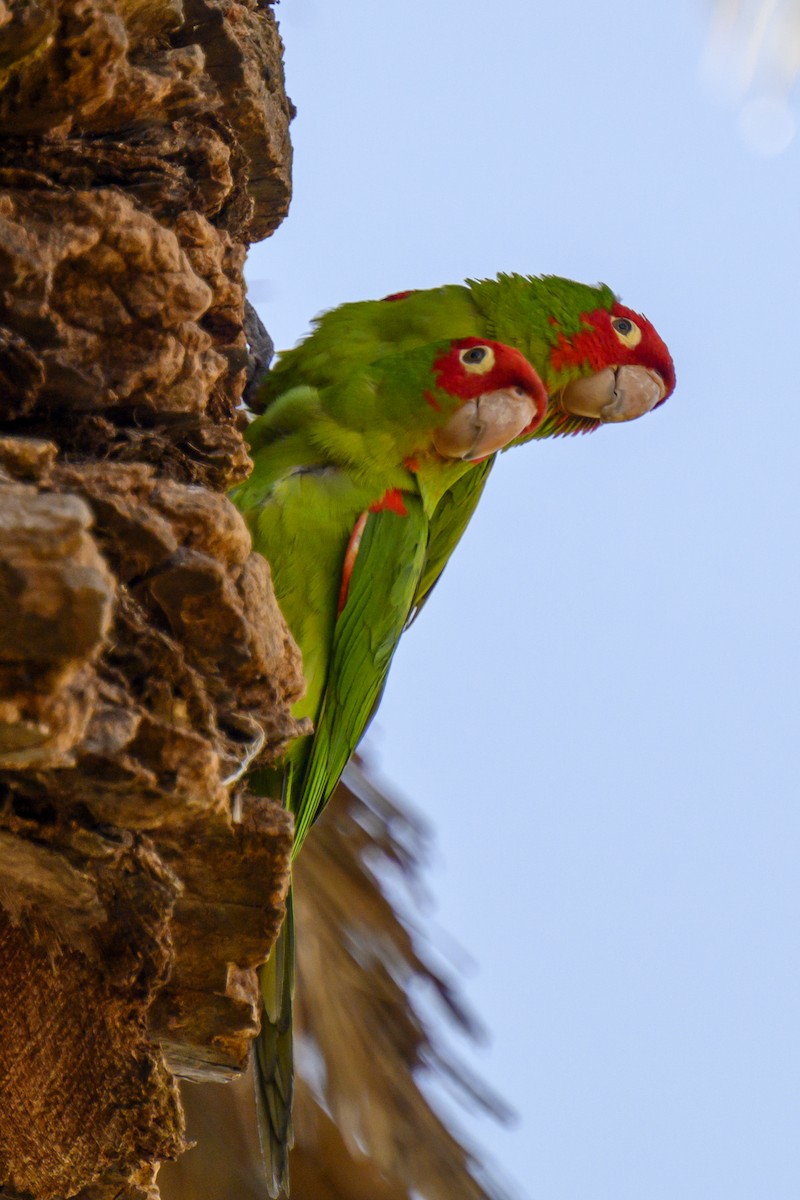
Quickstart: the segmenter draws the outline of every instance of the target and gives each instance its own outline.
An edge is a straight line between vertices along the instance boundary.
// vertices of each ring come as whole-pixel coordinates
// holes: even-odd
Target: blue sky
[[[587,437],[529,444],[501,457],[471,528],[425,612],[402,643],[369,747],[384,777],[429,815],[437,830],[436,921],[468,949],[478,966],[467,993],[493,1035],[477,1065],[521,1114],[513,1131],[469,1125],[529,1200],[796,1200],[800,1192],[798,765],[798,457],[796,443],[800,180],[798,143],[772,158],[756,156],[740,134],[738,109],[717,99],[702,80],[709,11],[702,3],[608,7],[582,0],[537,6],[516,0],[411,0],[402,6],[293,0],[279,6],[290,93],[297,105],[295,199],[283,229],[249,256],[251,296],[279,346],[293,345],[316,312],[341,302],[509,270],[602,280],[654,321],[674,353],[679,387],[668,404],[641,420]]]

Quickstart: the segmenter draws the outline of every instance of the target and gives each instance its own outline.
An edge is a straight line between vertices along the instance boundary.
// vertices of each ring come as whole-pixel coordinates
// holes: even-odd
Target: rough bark
[[[249,371],[242,272],[246,245],[274,230],[288,206],[290,155],[280,42],[270,6],[251,0],[0,0],[0,839],[0,1193],[42,1197],[154,1197],[157,1164],[183,1148],[183,1119],[173,1075],[220,1080],[241,1071],[259,1019],[255,968],[266,956],[282,919],[291,837],[289,819],[279,806],[246,793],[242,767],[276,757],[297,730],[289,709],[302,687],[299,658],[272,595],[268,566],[251,552],[248,531],[223,493],[250,469],[236,411]]]

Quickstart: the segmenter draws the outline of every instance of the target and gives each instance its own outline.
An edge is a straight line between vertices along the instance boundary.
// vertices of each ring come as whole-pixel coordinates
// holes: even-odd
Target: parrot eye
[[[630,349],[638,345],[641,340],[642,334],[641,329],[630,319],[626,317],[617,317],[611,320],[612,328],[618,339],[623,345]]]
[[[494,365],[494,353],[490,346],[475,346],[462,350],[459,354],[459,360],[468,372],[475,374],[484,374],[490,371]]]

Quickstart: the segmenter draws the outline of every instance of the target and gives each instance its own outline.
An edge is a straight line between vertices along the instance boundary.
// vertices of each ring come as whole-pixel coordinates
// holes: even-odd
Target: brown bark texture
[[[291,822],[280,806],[246,792],[244,767],[276,758],[298,730],[289,708],[302,689],[299,655],[274,600],[268,569],[224,492],[250,469],[236,411],[252,361],[245,333],[243,267],[246,245],[271,233],[287,210],[290,186],[289,105],[283,86],[282,49],[272,11],[262,0],[0,0],[0,1196],[152,1199],[159,1162],[183,1149],[183,1118],[174,1077],[225,1080],[242,1069],[260,1018],[256,971],[278,933],[288,882]]]

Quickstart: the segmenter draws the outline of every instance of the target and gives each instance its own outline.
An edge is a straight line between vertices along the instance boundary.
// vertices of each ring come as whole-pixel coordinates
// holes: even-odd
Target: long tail
[[[264,1006],[261,1031],[256,1043],[255,1072],[258,1119],[266,1170],[269,1196],[276,1199],[282,1192],[289,1193],[288,1155],[293,1142],[292,1109],[294,1079],[292,1027],[292,1004],[295,970],[295,937],[291,891],[287,901],[286,916],[277,941],[269,957],[260,970],[259,978]]]

